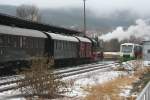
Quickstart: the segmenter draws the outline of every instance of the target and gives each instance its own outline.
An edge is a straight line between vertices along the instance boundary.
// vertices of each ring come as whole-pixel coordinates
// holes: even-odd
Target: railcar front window
[[[132,51],[133,46],[131,45],[123,45],[122,48],[122,52],[127,53],[133,52]]]

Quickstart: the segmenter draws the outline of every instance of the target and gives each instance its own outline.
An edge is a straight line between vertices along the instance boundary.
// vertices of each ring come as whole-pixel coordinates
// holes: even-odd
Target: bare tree
[[[20,18],[33,21],[39,22],[41,19],[41,15],[39,14],[39,10],[36,6],[32,5],[21,5],[17,7],[16,11],[16,15]]]
[[[120,47],[120,43],[118,39],[116,38],[114,39],[109,40],[111,41],[105,41],[104,44],[104,51],[111,52],[119,52]]]

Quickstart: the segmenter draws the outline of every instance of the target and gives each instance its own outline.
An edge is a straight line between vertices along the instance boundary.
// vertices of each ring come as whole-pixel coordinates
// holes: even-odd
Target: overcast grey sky
[[[129,10],[137,12],[141,14],[144,14],[149,13],[150,9],[150,0],[86,0],[87,4],[87,8],[91,9],[96,12],[100,13],[101,12],[107,12],[117,10]],[[67,8],[72,7],[82,7],[83,0],[0,0],[0,4],[15,5],[28,4],[32,4],[38,6],[40,8],[59,8],[63,7]]]

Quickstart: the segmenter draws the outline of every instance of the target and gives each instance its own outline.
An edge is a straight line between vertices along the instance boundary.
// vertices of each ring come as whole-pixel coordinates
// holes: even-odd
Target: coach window
[[[64,40],[63,45],[64,51],[66,49],[65,42]]]
[[[28,42],[29,40],[29,48],[31,48],[32,50],[33,45],[32,38],[29,38]]]
[[[3,44],[1,45],[6,46],[7,46],[7,39],[6,35],[2,35],[2,38]]]
[[[68,47],[68,46],[67,42],[66,40],[65,45],[66,51]]]
[[[69,43],[69,50],[71,50],[71,47],[72,43],[70,41]]]
[[[56,47],[54,47],[56,51],[57,45],[57,41],[54,40],[54,44],[55,42],[54,46]]]
[[[42,46],[45,45],[41,43],[43,42],[42,39],[38,39],[38,48],[41,49],[42,49]]]
[[[19,49],[20,42],[19,44],[20,40],[19,42],[19,36],[15,37],[17,38],[17,46]]]
[[[29,42],[29,37],[27,37],[26,40],[26,48],[29,48],[30,40]]]
[[[58,46],[57,44],[59,51],[61,48],[61,41],[58,41]]]
[[[31,48],[31,41],[30,37],[28,37],[27,44],[28,45],[27,48]]]
[[[64,49],[64,41],[62,41],[62,49]]]
[[[30,47],[33,48],[33,38],[30,38],[30,45],[31,43]]]
[[[60,40],[59,42],[59,50],[61,50],[62,46],[62,42]]]
[[[34,46],[34,38],[31,38],[31,44],[33,46],[31,46],[33,50]]]
[[[40,40],[41,39],[37,39],[37,48],[40,48],[39,44]]]
[[[3,36],[0,36],[0,46],[4,45],[3,44]]]
[[[61,48],[63,51],[63,41],[61,41]]]
[[[72,42],[72,46],[71,48],[73,51],[74,43],[75,42]]]
[[[61,50],[61,41],[58,41],[59,45],[58,49]]]
[[[36,37],[35,42],[36,48],[38,48],[38,39]]]
[[[62,49],[64,49],[64,41],[61,41],[62,45]]]
[[[59,45],[58,49],[61,50],[61,41],[58,41]]]
[[[57,44],[56,47],[57,51],[59,48],[59,41],[57,41],[56,44]]]
[[[22,37],[20,35],[20,47],[21,49],[23,44],[22,43]]]
[[[62,41],[60,41],[60,49],[62,49]]]
[[[22,41],[23,45],[23,48],[27,47],[26,46],[26,37],[23,37],[23,43]]]
[[[11,42],[11,36],[7,35],[6,37],[7,41],[7,45],[10,46]]]
[[[34,45],[36,46],[33,47],[37,48],[37,39],[35,37],[34,41]]]
[[[68,50],[70,50],[70,42],[68,42]]]
[[[65,41],[63,41],[63,49],[65,49]]]
[[[44,48],[44,43],[45,43],[43,39],[40,39],[39,46],[40,48]]]
[[[56,51],[58,48],[58,41],[56,41]]]
[[[55,41],[55,48],[57,51],[57,41]]]
[[[0,49],[0,55],[4,55],[2,54],[4,53],[2,49]]]
[[[13,47],[17,47],[18,40],[17,36],[14,36],[12,40],[13,44]]]
[[[38,39],[36,37],[35,42],[35,47],[38,48]]]

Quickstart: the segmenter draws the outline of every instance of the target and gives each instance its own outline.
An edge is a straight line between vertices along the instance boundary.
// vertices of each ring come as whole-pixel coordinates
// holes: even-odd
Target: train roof
[[[77,38],[82,42],[86,42],[91,43],[91,40],[87,38],[83,37],[76,36],[76,38]]]
[[[124,44],[120,44],[123,45],[135,45],[132,43],[122,43]]]
[[[18,35],[25,36],[36,37],[47,38],[47,36],[42,32],[36,30],[26,29],[14,27],[10,26],[0,25],[0,33],[12,35]]]
[[[142,46],[140,44],[130,43],[124,43],[120,45],[133,45]]]
[[[57,40],[70,41],[75,42],[79,42],[78,39],[74,38],[76,37],[69,36],[58,34],[47,32],[45,33],[49,34],[52,39]]]

